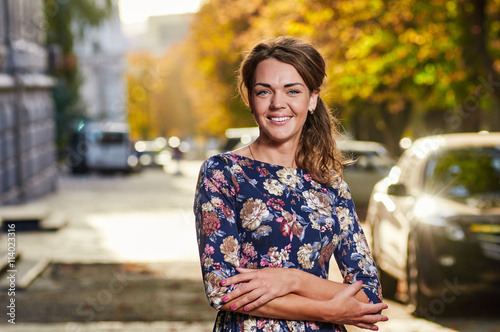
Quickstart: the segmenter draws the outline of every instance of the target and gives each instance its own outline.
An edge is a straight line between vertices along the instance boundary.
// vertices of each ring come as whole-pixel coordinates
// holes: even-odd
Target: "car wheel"
[[[382,288],[382,293],[384,297],[384,298],[395,299],[397,290],[398,280],[390,275],[386,272],[380,268],[378,268],[378,274],[379,278]]]
[[[410,311],[416,316],[420,316],[428,306],[429,302],[429,298],[423,293],[421,288],[422,280],[422,266],[419,255],[417,241],[415,237],[410,235],[408,242],[407,272],[408,292],[408,303],[410,307]]]
[[[372,223],[371,234],[371,246],[372,254],[376,262],[380,257],[379,232],[379,224],[378,220],[374,220]]]

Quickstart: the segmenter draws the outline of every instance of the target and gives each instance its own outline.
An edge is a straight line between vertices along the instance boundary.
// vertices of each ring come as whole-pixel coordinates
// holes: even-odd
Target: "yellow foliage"
[[[459,22],[460,2],[456,0],[401,0],[395,1],[373,0],[340,1],[312,0],[207,0],[194,18],[190,36],[162,58],[154,58],[146,54],[134,54],[129,59],[129,108],[134,135],[145,134],[150,135],[161,134],[166,135],[182,126],[184,131],[193,134],[223,135],[226,128],[238,125],[253,125],[253,118],[241,103],[237,103],[236,74],[243,52],[262,39],[282,35],[292,35],[312,41],[327,59],[327,79],[322,89],[323,99],[328,103],[342,106],[350,110],[360,102],[379,106],[392,114],[400,112],[413,102],[419,110],[429,108],[438,109],[459,103],[467,86],[473,84],[467,79],[470,74],[462,58],[468,49],[459,43],[463,23]],[[500,50],[500,23],[492,19],[489,48],[498,54]],[[486,8],[489,16],[499,12],[500,0],[489,0]],[[500,73],[500,62],[496,59],[493,68]]]

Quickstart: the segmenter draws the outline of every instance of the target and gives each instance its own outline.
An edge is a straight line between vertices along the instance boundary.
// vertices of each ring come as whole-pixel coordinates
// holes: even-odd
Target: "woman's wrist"
[[[303,280],[304,279],[301,271],[297,269],[290,269],[292,272],[290,280],[292,281],[291,286],[290,293],[298,294],[299,295],[304,295],[300,292],[304,289]]]
[[[330,301],[314,300],[310,301],[313,302],[311,306],[309,306],[309,314],[312,318],[310,320],[314,321],[330,323],[334,323],[336,318],[335,313],[335,304]]]

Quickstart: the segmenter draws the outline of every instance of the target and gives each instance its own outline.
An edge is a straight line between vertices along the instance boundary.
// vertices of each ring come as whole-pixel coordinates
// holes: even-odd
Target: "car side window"
[[[400,175],[399,182],[407,186],[411,184],[419,183],[420,174],[418,165],[422,164],[421,163],[421,159],[415,154],[410,151],[406,151],[405,155],[400,159],[398,165],[401,171]]]
[[[357,151],[345,150],[343,152],[346,157],[355,161],[354,163],[350,164],[345,168],[346,170],[371,171],[379,170],[380,171],[388,171],[393,165],[390,160],[387,156],[383,156],[374,151]]]

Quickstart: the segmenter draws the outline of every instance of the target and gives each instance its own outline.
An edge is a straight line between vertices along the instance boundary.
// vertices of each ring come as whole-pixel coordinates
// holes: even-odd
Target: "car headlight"
[[[425,222],[430,216],[433,220],[432,216],[436,215],[438,211],[438,206],[436,200],[431,198],[432,197],[425,197],[418,199],[416,203],[414,208],[415,210],[415,215]],[[439,224],[441,225],[436,225],[439,226],[443,226],[446,224]]]
[[[419,222],[434,226],[442,227],[444,232],[448,238],[453,241],[461,241],[465,239],[465,234],[462,228],[449,220],[445,214],[440,208],[439,202],[437,198],[428,197],[424,197],[417,200],[414,208],[415,214],[418,218]]]

